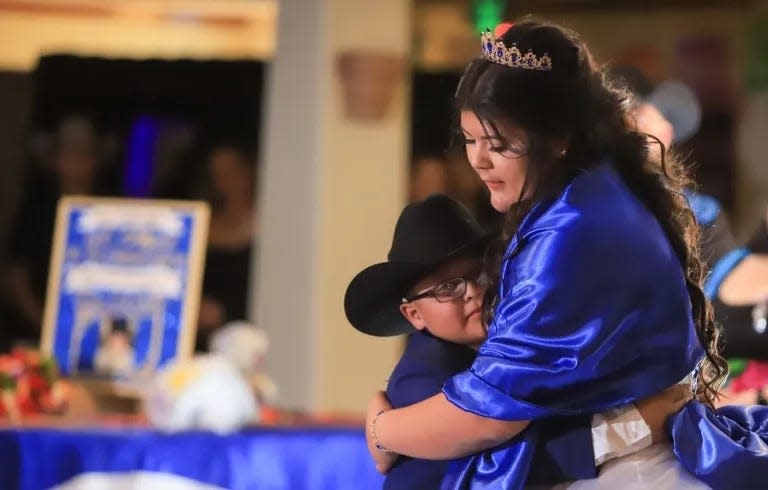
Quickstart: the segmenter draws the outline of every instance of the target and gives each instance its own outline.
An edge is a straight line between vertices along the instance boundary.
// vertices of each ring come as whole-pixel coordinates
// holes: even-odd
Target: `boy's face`
[[[445,302],[440,302],[432,295],[401,305],[401,312],[417,330],[428,329],[431,334],[441,339],[459,344],[477,346],[485,340],[486,333],[482,320],[482,302],[486,287],[477,284],[476,279],[481,274],[482,260],[478,257],[452,259],[436,271],[418,282],[411,290],[410,295],[421,294],[452,279],[463,278],[467,280],[466,292],[461,296]]]

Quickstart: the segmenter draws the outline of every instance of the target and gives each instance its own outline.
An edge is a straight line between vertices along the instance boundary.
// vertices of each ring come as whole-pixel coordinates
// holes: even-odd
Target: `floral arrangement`
[[[52,358],[43,356],[37,351],[18,348],[7,354],[0,355],[0,416],[8,417],[12,421],[19,421],[22,416],[41,413],[50,414],[62,413],[66,407],[68,387],[65,381],[60,379],[57,365]]]

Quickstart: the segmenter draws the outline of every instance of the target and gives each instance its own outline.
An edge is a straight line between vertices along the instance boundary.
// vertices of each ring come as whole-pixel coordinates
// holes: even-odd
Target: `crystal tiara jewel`
[[[501,39],[496,39],[489,29],[482,33],[481,39],[482,51],[483,57],[492,62],[515,68],[539,70],[548,71],[552,69],[552,61],[548,54],[544,53],[542,56],[538,57],[529,49],[524,56],[515,44],[508,48]]]

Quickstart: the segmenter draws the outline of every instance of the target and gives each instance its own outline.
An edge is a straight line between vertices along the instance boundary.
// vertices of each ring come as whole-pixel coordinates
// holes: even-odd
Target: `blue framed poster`
[[[55,358],[63,375],[99,375],[127,378],[154,371],[173,359],[190,356],[193,350],[208,229],[209,209],[204,202],[71,197],[65,197],[59,202],[52,252],[42,338],[42,351]]]

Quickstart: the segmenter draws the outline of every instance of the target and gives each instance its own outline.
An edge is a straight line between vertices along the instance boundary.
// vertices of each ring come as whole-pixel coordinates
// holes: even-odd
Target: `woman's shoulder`
[[[550,266],[562,272],[564,263],[567,270],[590,268],[598,266],[600,270],[624,270],[635,266],[626,262],[634,261],[653,270],[670,267],[679,263],[661,226],[654,216],[624,183],[619,175],[611,167],[600,167],[578,175],[557,198],[533,211],[521,225],[518,232],[509,245],[505,270],[512,277],[518,277],[520,273],[533,272],[532,267],[539,269]]]
[[[435,366],[452,365],[458,361],[462,365],[466,359],[470,360],[474,358],[475,352],[468,346],[447,341],[434,336],[427,332],[421,331],[416,331],[409,335],[407,343],[402,358],[410,362],[417,360],[424,361]]]
[[[526,219],[521,228],[522,233],[532,234],[539,233],[545,230],[558,232],[567,236],[572,235],[579,237],[585,234],[593,238],[612,234],[617,240],[628,234],[633,235],[641,233],[662,231],[656,219],[627,186],[618,173],[610,164],[603,164],[595,168],[580,172],[563,190],[559,196],[532,213],[531,219]]]

